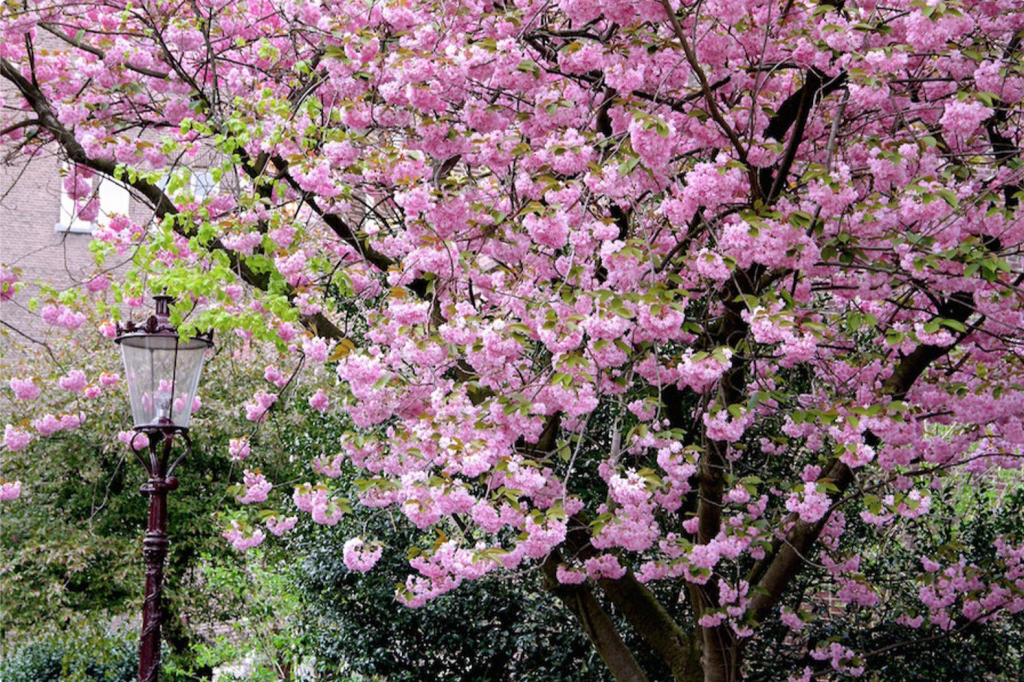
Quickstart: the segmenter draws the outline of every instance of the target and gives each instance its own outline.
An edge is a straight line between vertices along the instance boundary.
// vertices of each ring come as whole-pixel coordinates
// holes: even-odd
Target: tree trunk
[[[586,633],[595,649],[618,682],[648,682],[648,677],[636,660],[632,652],[623,641],[610,617],[601,606],[586,583],[575,585],[567,585],[559,583],[556,576],[557,567],[561,561],[561,555],[556,551],[549,555],[542,566],[545,579],[545,588],[561,600],[564,605],[572,612]]]
[[[742,654],[735,635],[727,625],[710,628],[703,628],[704,643],[702,661],[704,675],[703,682],[742,682],[741,664],[742,660]]]
[[[598,584],[622,616],[626,618],[630,625],[656,653],[670,670],[675,682],[700,682],[704,679],[700,659],[700,632],[682,630],[658,600],[632,573],[628,573],[618,580],[605,579],[599,580]]]

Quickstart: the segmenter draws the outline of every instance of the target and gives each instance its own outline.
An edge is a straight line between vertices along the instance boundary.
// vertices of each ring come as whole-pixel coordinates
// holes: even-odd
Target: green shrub
[[[5,657],[0,664],[0,678],[5,682],[134,682],[137,676],[138,656],[133,634],[113,635],[79,631],[73,634],[60,633],[18,648]]]

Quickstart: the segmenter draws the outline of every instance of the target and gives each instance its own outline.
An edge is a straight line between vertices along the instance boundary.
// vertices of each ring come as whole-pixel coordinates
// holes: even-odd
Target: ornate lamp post
[[[134,447],[134,437],[131,448],[150,477],[140,490],[150,500],[147,531],[143,544],[145,566],[145,593],[139,651],[139,682],[155,682],[158,678],[160,654],[160,630],[163,612],[161,600],[164,563],[169,544],[167,533],[167,493],[177,487],[178,481],[172,474],[177,466],[191,450],[188,428],[193,403],[207,351],[212,347],[212,332],[182,340],[169,320],[169,306],[173,298],[166,295],[155,295],[156,312],[141,326],[129,321],[124,326],[118,325],[116,341],[121,347],[136,434],[146,434],[149,442],[148,462]],[[185,444],[184,453],[171,461],[172,439],[179,435]]]

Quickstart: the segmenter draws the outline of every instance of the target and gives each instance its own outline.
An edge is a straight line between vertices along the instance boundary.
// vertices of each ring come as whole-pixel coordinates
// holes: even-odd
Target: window
[[[190,188],[193,196],[196,202],[200,202],[216,192],[220,184],[214,180],[212,171],[207,170],[196,170],[192,172],[190,180]]]
[[[63,179],[67,174],[76,172],[73,166],[70,170],[65,165],[66,172],[62,174],[60,212],[59,222],[55,226],[55,230],[76,233],[91,233],[97,225],[105,225],[113,215],[128,215],[129,210],[130,196],[126,188],[107,176],[98,173],[85,182],[90,184],[93,196],[99,199],[99,214],[94,221],[86,221],[79,216],[77,203],[66,190]]]
[[[174,199],[182,201],[188,199],[193,202],[200,203],[219,189],[219,182],[214,180],[212,171],[205,169],[188,170],[188,193],[182,197],[183,188],[179,186],[175,193]],[[156,185],[161,191],[166,193],[171,183],[171,178],[169,174],[164,174],[157,180]]]

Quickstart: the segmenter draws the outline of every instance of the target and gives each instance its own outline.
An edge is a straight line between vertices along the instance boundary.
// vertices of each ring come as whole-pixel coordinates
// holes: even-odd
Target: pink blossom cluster
[[[410,575],[407,580],[405,586],[398,591],[398,599],[410,607],[418,607],[430,600],[454,589],[465,580],[475,580],[497,568],[499,564],[490,559],[479,556],[477,551],[461,547],[457,541],[449,540],[429,552],[421,554],[410,560],[410,565],[418,571],[419,575]]]
[[[362,538],[357,537],[347,540],[343,547],[343,557],[345,564],[351,571],[366,572],[373,568],[382,556],[383,546],[378,543],[366,544]]]
[[[0,302],[9,301],[17,291],[17,284],[20,280],[17,274],[12,270],[4,266],[0,266]]]
[[[265,533],[261,529],[256,529],[249,532],[237,521],[232,521],[230,527],[224,531],[223,536],[237,551],[246,551],[262,544],[266,537]]]
[[[808,482],[803,485],[799,491],[792,494],[787,498],[786,505],[787,510],[798,515],[806,523],[815,523],[825,516],[831,505],[831,501],[827,495],[819,490],[813,482]]]
[[[144,450],[149,446],[150,442],[149,438],[146,433],[138,431],[120,431],[117,436],[117,440],[138,451]]]
[[[42,319],[48,324],[70,330],[78,329],[89,318],[86,314],[73,312],[68,306],[60,304],[48,304],[42,308],[41,315]]]
[[[336,525],[343,515],[344,510],[339,501],[329,496],[328,492],[325,488],[312,486],[308,484],[297,486],[293,494],[293,501],[300,510],[310,513],[313,520],[317,523],[331,526]]]
[[[85,415],[81,413],[77,414],[65,414],[58,416],[51,414],[47,414],[38,419],[32,421],[32,426],[39,432],[40,436],[48,436],[60,431],[71,430],[79,428],[85,419]]]
[[[654,545],[661,534],[660,528],[654,517],[655,507],[652,493],[648,488],[648,482],[635,471],[628,471],[623,474],[612,475],[608,481],[609,493],[615,512],[611,521],[603,526],[595,535],[592,541],[594,547],[600,549],[620,547],[630,551],[640,552]],[[611,510],[606,504],[599,509],[599,514],[608,514]]]
[[[273,487],[272,483],[266,480],[262,473],[245,470],[243,476],[242,493],[236,496],[236,501],[242,504],[247,504],[265,502],[270,491]]]
[[[260,422],[266,420],[270,409],[278,400],[278,395],[267,393],[261,389],[255,394],[251,400],[245,402],[243,406],[245,410],[246,419],[255,422]]]
[[[28,401],[37,399],[41,393],[41,388],[35,384],[34,379],[30,378],[26,379],[20,379],[14,376],[9,383],[16,399]]]
[[[5,427],[3,444],[7,447],[9,451],[14,452],[24,449],[32,440],[32,436],[30,432],[6,423]]]
[[[289,380],[289,376],[274,365],[269,365],[265,367],[264,378],[269,382],[280,388],[286,385]]]
[[[831,665],[834,670],[854,676],[860,676],[864,670],[863,663],[852,650],[836,642],[825,645],[810,650],[811,657],[820,661],[830,661]]]
[[[267,517],[265,524],[270,532],[279,537],[283,535],[294,528],[298,521],[298,517],[292,516],[293,517],[280,518],[275,515]]]
[[[4,482],[0,483],[0,502],[12,501],[20,498],[22,485],[20,481],[15,481],[13,482]]]
[[[322,413],[330,410],[330,401],[327,393],[321,388],[316,391],[314,395],[310,397],[308,401],[311,407]]]
[[[714,414],[705,413],[702,418],[705,425],[710,439],[728,442],[737,442],[749,426],[754,422],[755,414],[751,411],[745,411],[738,417],[729,414],[728,410],[720,410]]]
[[[87,378],[84,372],[80,370],[73,370],[59,379],[58,384],[63,388],[73,393],[77,393],[82,391],[86,388],[87,382]]]
[[[233,438],[229,440],[229,455],[232,461],[238,462],[247,458],[251,452],[249,440],[246,436],[242,438]]]

